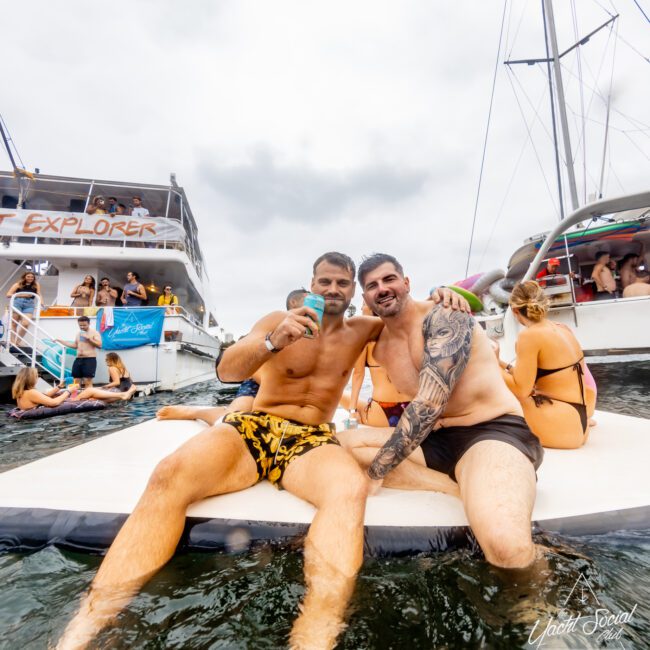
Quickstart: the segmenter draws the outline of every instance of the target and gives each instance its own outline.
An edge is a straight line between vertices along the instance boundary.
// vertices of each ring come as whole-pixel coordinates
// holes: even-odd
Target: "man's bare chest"
[[[377,362],[386,369],[391,382],[399,391],[413,396],[417,393],[419,377],[423,354],[423,338],[419,330],[411,333],[407,336],[401,337],[386,336],[384,331],[375,348],[374,355]]]

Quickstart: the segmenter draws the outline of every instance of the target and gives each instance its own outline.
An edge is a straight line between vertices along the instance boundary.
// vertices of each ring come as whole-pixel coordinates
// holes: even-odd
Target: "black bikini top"
[[[543,377],[547,376],[565,369],[572,368],[577,370],[581,370],[581,362],[584,358],[584,356],[577,361],[573,363],[563,367],[552,369],[547,369],[537,368],[536,381]]]

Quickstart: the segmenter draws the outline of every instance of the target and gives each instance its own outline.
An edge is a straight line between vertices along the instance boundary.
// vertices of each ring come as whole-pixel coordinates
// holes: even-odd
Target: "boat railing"
[[[41,299],[39,295],[29,292],[17,292],[11,296],[8,311],[9,319],[4,333],[7,350],[21,353],[29,358],[31,367],[36,367],[48,373],[58,379],[61,384],[65,380],[66,360],[66,347],[54,339],[40,324]],[[15,300],[27,296],[34,301],[34,312],[31,316],[19,310],[15,305]],[[29,321],[25,328],[21,322],[23,317]]]
[[[111,309],[119,311],[125,310],[134,311],[155,308],[165,310],[165,332],[173,332],[182,331],[179,329],[169,329],[174,323],[167,320],[176,318],[193,329],[211,338],[215,338],[203,326],[196,316],[181,305],[144,305],[140,306],[112,306]],[[64,314],[58,313],[49,315],[46,310],[42,318],[50,320],[76,318],[83,315],[93,318],[97,316],[98,311],[103,307],[67,307],[63,308],[69,313]],[[202,346],[210,349],[219,350],[220,345],[202,345]],[[182,340],[171,335],[168,342]],[[165,342],[163,334],[163,341],[160,342]],[[195,342],[194,345],[200,345]]]

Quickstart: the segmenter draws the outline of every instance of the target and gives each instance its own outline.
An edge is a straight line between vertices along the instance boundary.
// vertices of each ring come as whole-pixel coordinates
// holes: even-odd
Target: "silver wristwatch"
[[[275,347],[271,341],[270,337],[271,337],[272,332],[269,332],[265,337],[265,345],[268,350],[272,353],[276,353],[280,351],[280,349]]]

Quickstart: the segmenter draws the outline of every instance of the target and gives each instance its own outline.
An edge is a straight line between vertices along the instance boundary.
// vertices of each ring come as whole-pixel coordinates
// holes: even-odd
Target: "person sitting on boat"
[[[627,253],[620,261],[618,265],[618,269],[620,280],[621,289],[624,291],[626,287],[632,284],[636,281],[636,274],[635,272],[639,264],[639,256],[635,253]]]
[[[550,275],[557,275],[560,271],[560,260],[557,258],[550,258],[547,262],[546,266],[541,270],[537,273],[536,278],[539,283],[542,287],[546,286],[547,282],[544,278]]]
[[[136,195],[132,197],[132,207],[130,211],[130,215],[136,217],[149,217],[150,215],[148,209],[142,206],[142,201],[141,197]]]
[[[536,282],[528,281],[516,285],[511,293],[510,304],[514,318],[526,328],[519,334],[516,344],[517,359],[514,365],[500,362],[507,385],[520,402],[529,427],[545,447],[568,449],[578,448],[587,441],[589,433],[589,421],[594,412],[596,399],[595,383],[586,366],[582,349],[574,334],[566,325],[554,322],[547,318],[549,300]]]
[[[104,215],[108,213],[105,200],[102,196],[96,196],[89,204],[86,209],[86,213],[90,215],[96,214],[97,215]]]
[[[35,367],[22,367],[18,373],[12,385],[12,396],[16,401],[18,407],[22,410],[28,410],[39,406],[54,407],[58,406],[71,396],[71,391],[55,387],[44,393],[35,388],[38,378],[38,373]]]
[[[374,357],[373,352],[377,341],[370,341],[366,346],[354,366],[351,383],[351,391],[344,393],[340,405],[362,424],[377,427],[392,427],[396,426],[404,410],[410,402],[409,396],[400,392],[392,383],[385,368],[378,363]],[[359,401],[359,396],[364,379],[366,367],[369,371],[372,383],[372,397],[365,403]],[[373,317],[373,313],[364,302],[362,306],[362,314]]]
[[[617,288],[613,273],[610,267],[610,254],[604,251],[600,251],[595,254],[596,263],[592,271],[591,277],[596,286],[596,290],[594,298],[596,300],[611,299],[616,297],[616,292]]]
[[[179,311],[173,306],[178,306],[179,302],[177,297],[172,291],[172,285],[165,285],[163,289],[163,293],[159,296],[158,301],[158,306],[167,306],[166,315],[172,315],[177,313]]]
[[[531,518],[536,492],[536,470],[541,464],[544,453],[538,439],[528,428],[518,402],[502,381],[498,365],[486,334],[469,313],[449,310],[426,301],[417,303],[410,296],[410,283],[398,261],[392,256],[379,253],[366,258],[359,267],[358,277],[366,303],[385,323],[374,350],[374,357],[385,367],[396,387],[412,399],[393,432],[364,427],[338,435],[360,463],[367,467],[373,490],[383,483],[388,487],[449,492],[460,496],[471,528],[488,562],[504,568],[522,568],[531,565],[537,556],[531,533]]]
[[[108,368],[109,376],[109,383],[101,387],[90,387],[86,388],[80,392],[75,399],[79,400],[88,399],[93,399],[111,402],[120,400],[127,401],[137,392],[137,386],[133,383],[129,372],[118,354],[114,352],[110,352],[106,354],[105,361]]]
[[[146,305],[147,300],[147,294],[145,288],[139,281],[139,275],[135,272],[131,271],[127,273],[127,284],[124,286],[121,297],[121,301],[124,306],[130,307]]]
[[[71,373],[73,378],[82,380],[86,388],[91,387],[96,372],[97,362],[97,349],[102,347],[102,342],[100,334],[96,331],[90,328],[90,319],[86,316],[82,316],[77,319],[78,323],[79,329],[74,341],[68,341],[60,339],[54,339],[59,343],[67,347],[72,348],[77,350],[77,355],[73,363]]]
[[[650,273],[645,269],[636,269],[635,274],[635,282],[626,287],[623,292],[623,298],[650,296]]]
[[[86,275],[82,283],[74,287],[70,295],[73,299],[71,306],[78,308],[88,307],[93,305],[95,294],[95,278],[91,275]]]
[[[100,281],[100,287],[97,293],[96,300],[96,306],[99,307],[115,306],[118,295],[118,290],[111,287],[109,278],[103,277]]]
[[[35,309],[36,300],[35,295],[42,299],[40,289],[40,285],[36,280],[36,275],[30,271],[26,271],[21,276],[20,280],[12,285],[6,295],[9,298],[15,295],[14,306],[16,311],[12,313],[11,328],[10,334],[8,338],[9,344],[13,344],[17,345],[21,343],[31,322]],[[16,333],[15,334],[12,341],[12,333]]]

